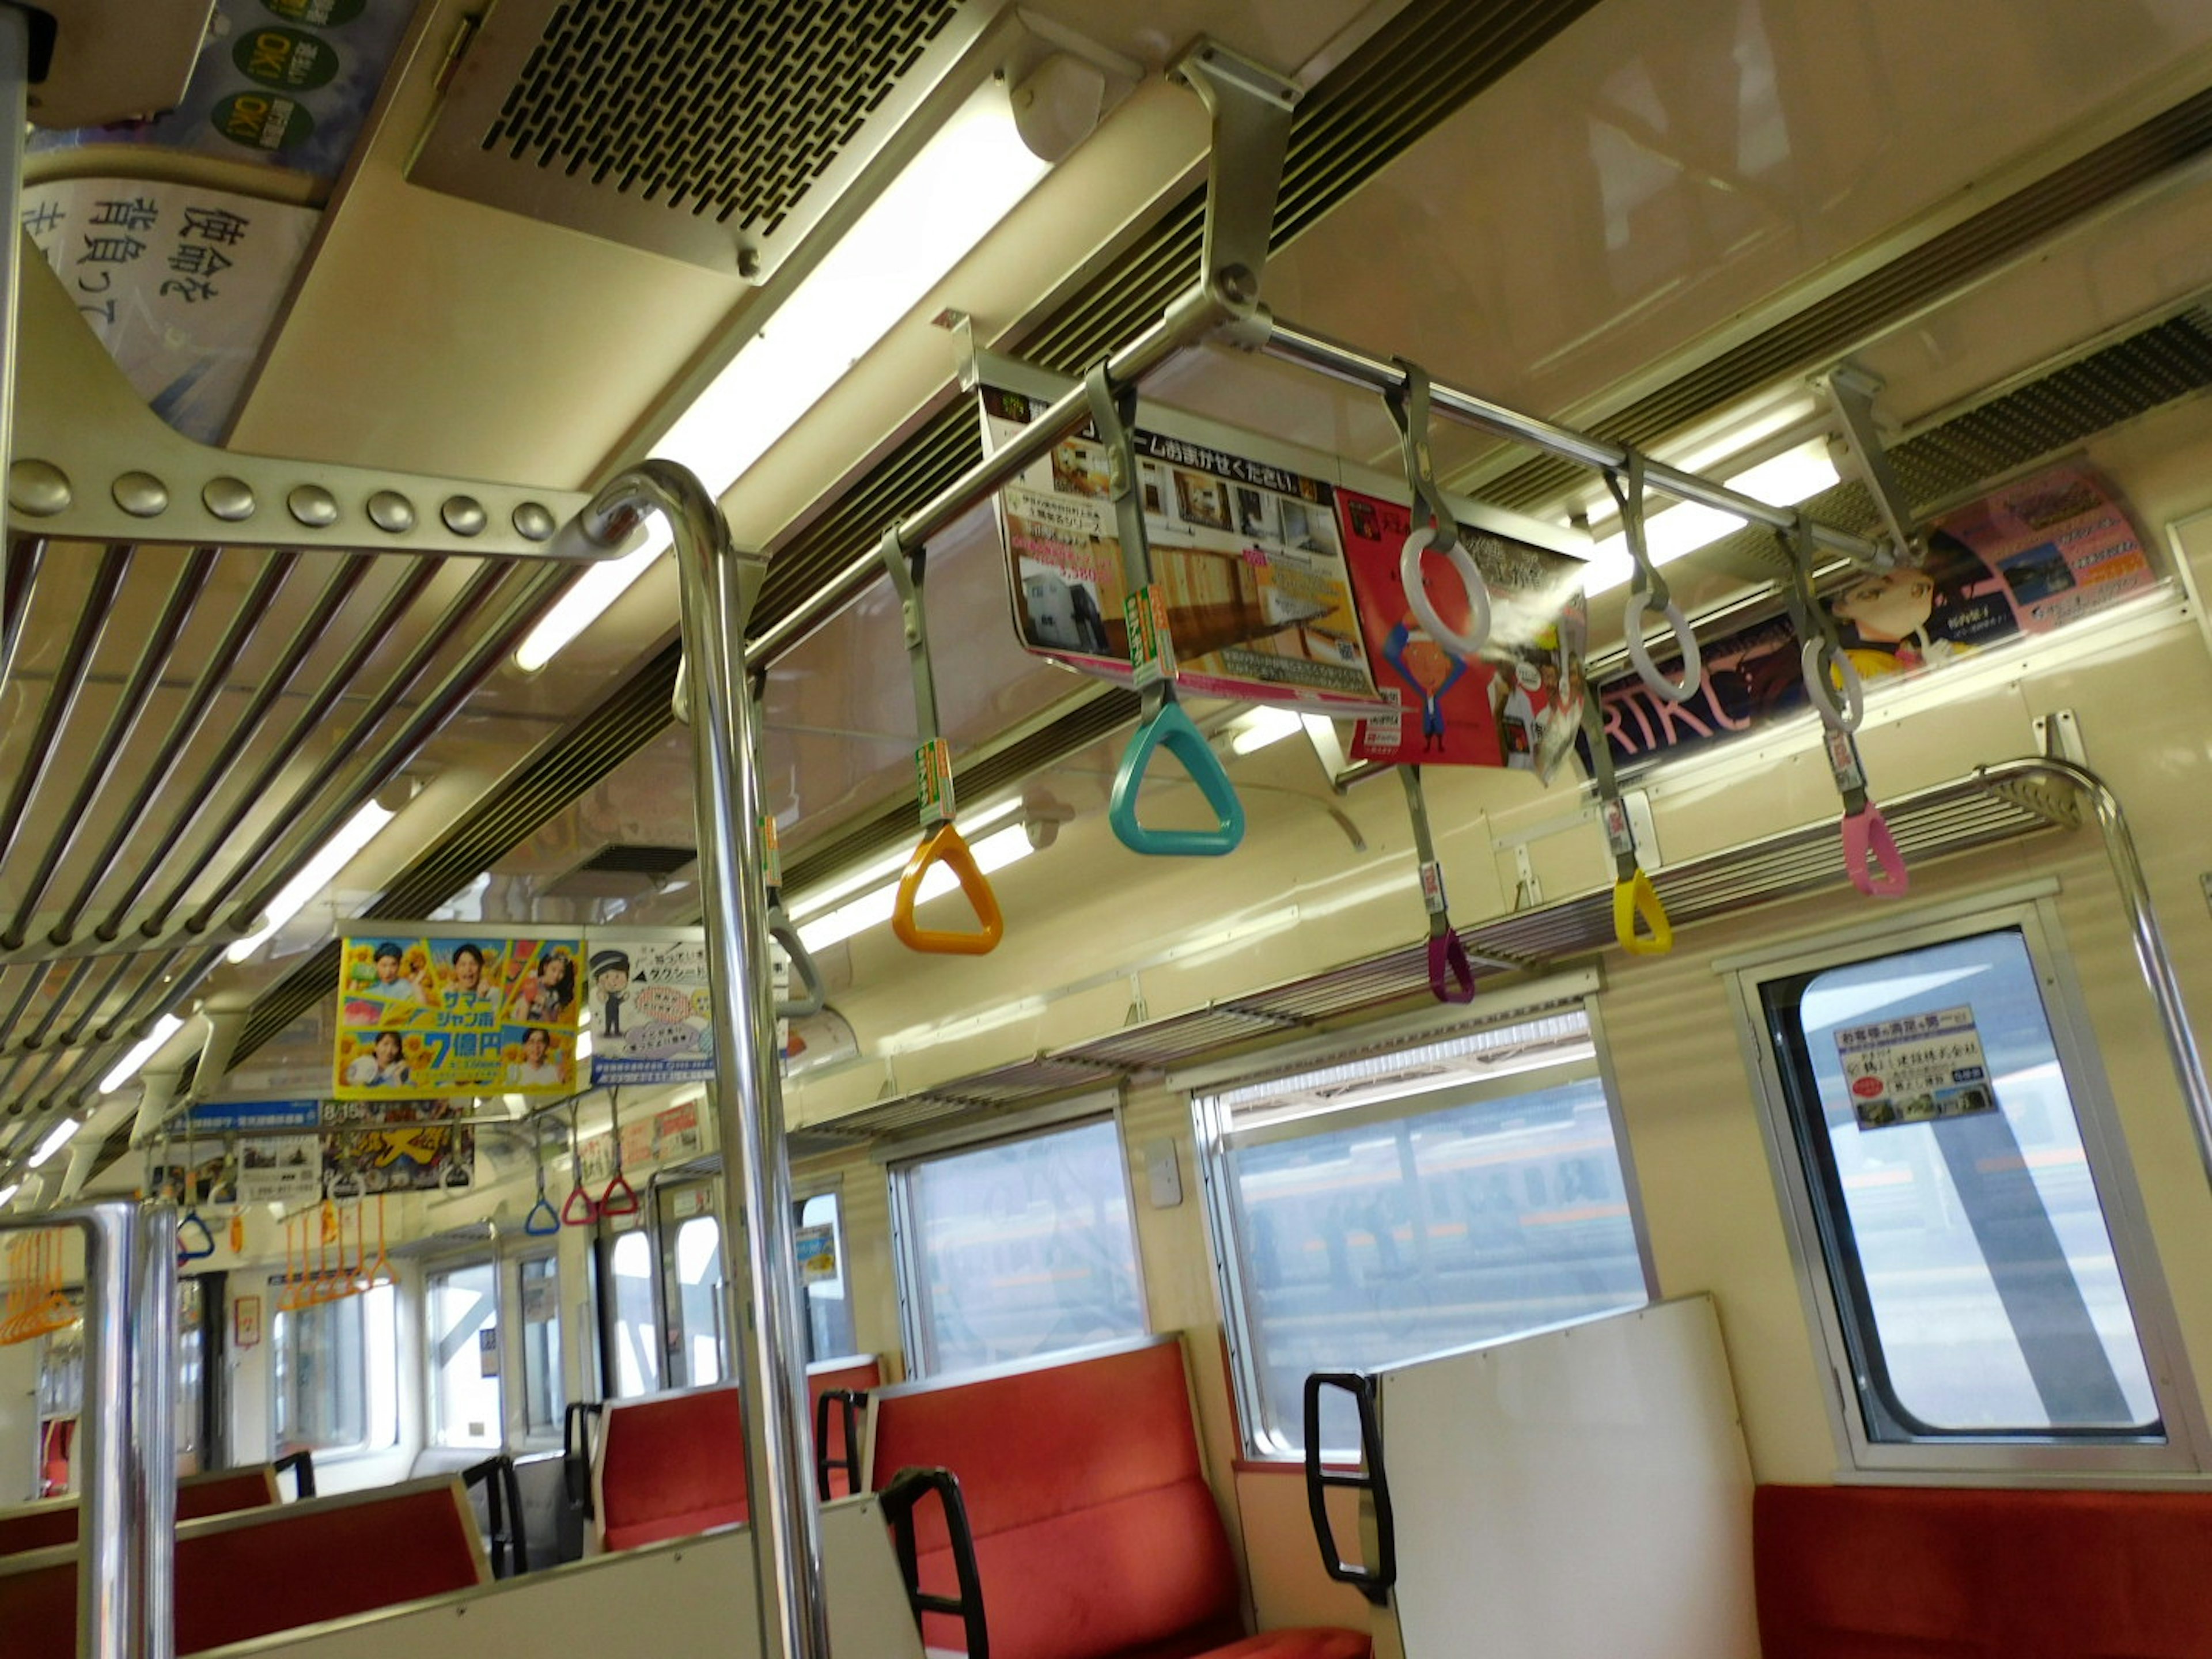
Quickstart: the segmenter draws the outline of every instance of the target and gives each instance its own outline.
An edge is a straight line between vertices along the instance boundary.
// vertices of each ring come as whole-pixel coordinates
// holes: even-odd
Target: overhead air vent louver
[[[720,270],[765,278],[961,57],[997,8],[985,0],[823,0],[802,9],[753,0],[501,0],[470,39],[408,174],[412,182]]]

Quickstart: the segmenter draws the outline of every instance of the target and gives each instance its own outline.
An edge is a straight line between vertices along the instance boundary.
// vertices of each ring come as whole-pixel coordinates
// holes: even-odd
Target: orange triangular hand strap
[[[910,949],[925,953],[981,955],[994,950],[1004,936],[1004,921],[994,891],[954,823],[943,823],[918,846],[902,873],[891,921],[895,935]],[[921,929],[916,923],[915,911],[919,891],[929,867],[940,861],[952,872],[981,926],[976,933]]]

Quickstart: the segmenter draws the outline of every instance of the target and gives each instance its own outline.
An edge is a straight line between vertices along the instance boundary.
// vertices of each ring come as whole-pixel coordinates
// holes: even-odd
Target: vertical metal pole
[[[83,1384],[80,1433],[83,1512],[79,1550],[78,1642],[82,1659],[138,1659],[135,1625],[143,1604],[143,1553],[132,1547],[139,1523],[132,1462],[135,1417],[129,1342],[142,1221],[135,1204],[115,1200],[48,1218],[51,1222],[81,1225],[86,1236]]]
[[[136,1548],[142,1576],[140,1659],[174,1659],[173,1570],[176,1524],[176,1415],[179,1287],[175,1206],[160,1202],[143,1211],[138,1267],[138,1316],[132,1360],[140,1417],[135,1444],[139,1510]]]
[[[21,276],[21,204],[29,63],[27,14],[13,3],[0,3],[0,484],[4,483],[12,458],[18,302]],[[0,639],[0,663],[11,663],[25,605],[1,620],[6,636]],[[15,557],[10,539],[0,534],[0,591],[13,586],[7,564]]]
[[[660,510],[671,522],[678,574],[696,763],[695,808],[704,901],[715,1064],[714,1107],[723,1159],[726,1324],[735,1341],[746,1432],[746,1458],[764,1659],[828,1659],[830,1651],[822,1583],[820,1525],[810,1458],[796,1270],[759,831],[760,799],[752,734],[755,714],[744,682],[742,659],[749,568],[732,546],[719,506],[685,468],[650,460],[614,479],[562,533],[600,551],[625,539],[648,510]]]

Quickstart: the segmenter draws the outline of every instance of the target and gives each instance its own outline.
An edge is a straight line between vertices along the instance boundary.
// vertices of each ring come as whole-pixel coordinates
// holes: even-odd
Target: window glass
[[[487,1261],[428,1274],[426,1280],[428,1361],[432,1379],[432,1437],[434,1444],[454,1447],[495,1447],[503,1443],[496,1267]]]
[[[278,1457],[303,1449],[325,1454],[390,1445],[398,1437],[395,1306],[393,1289],[388,1283],[362,1293],[309,1307],[276,1311],[271,1322],[273,1434]],[[285,1289],[280,1279],[269,1285],[272,1300]]]
[[[607,1253],[610,1268],[607,1283],[611,1286],[610,1334],[614,1351],[613,1398],[629,1398],[659,1389],[660,1367],[653,1297],[652,1248],[645,1231],[635,1230],[616,1236]]]
[[[909,1291],[921,1371],[931,1374],[1009,1361],[1144,1333],[1146,1328],[1120,1134],[1109,1119],[931,1158],[902,1166]]]
[[[800,1279],[805,1297],[807,1359],[809,1363],[853,1355],[858,1347],[846,1273],[847,1263],[840,1200],[834,1192],[799,1200],[794,1206]]]
[[[678,1223],[669,1237],[667,1269],[672,1386],[701,1386],[720,1381],[726,1371],[722,1341],[724,1281],[719,1222],[714,1214],[703,1211]]]
[[[1770,982],[1761,989],[1871,1439],[1895,1441],[1994,1435],[2161,1437],[2158,1407],[2104,1210],[2025,937],[2012,928]]]
[[[556,1260],[550,1255],[524,1259],[517,1267],[520,1301],[520,1338],[519,1345],[522,1373],[522,1426],[526,1435],[557,1433],[562,1426],[566,1401],[562,1367],[559,1286]]]
[[[1280,1453],[1303,1449],[1303,1382],[1315,1370],[1360,1370],[1644,1304],[1649,1290],[1626,1172],[1585,1019],[1577,1012],[1279,1079],[1215,1097],[1204,1114],[1219,1125],[1220,1189],[1235,1249],[1225,1252],[1244,1363],[1239,1380],[1256,1450]],[[1330,1451],[1357,1447],[1357,1419],[1346,1395],[1324,1395],[1323,1442]]]

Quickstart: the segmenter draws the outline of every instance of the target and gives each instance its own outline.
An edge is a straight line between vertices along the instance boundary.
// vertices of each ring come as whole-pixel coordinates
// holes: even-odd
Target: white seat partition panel
[[[587,1559],[454,1595],[213,1650],[205,1659],[483,1659],[486,1655],[588,1653],[594,1659],[668,1659],[669,1655],[714,1654],[720,1659],[758,1659],[760,1645],[750,1527],[740,1526]],[[823,1570],[833,1652],[879,1659],[923,1659],[923,1650],[877,1498],[867,1496],[834,1502],[822,1509]]]
[[[1397,1583],[1376,1622],[1376,1659],[1758,1659],[1752,1563],[1753,1483],[1715,1307],[1701,1295],[1377,1372],[1377,1418],[1396,1528]],[[1371,1502],[1364,1505],[1369,1561],[1375,1546]]]

